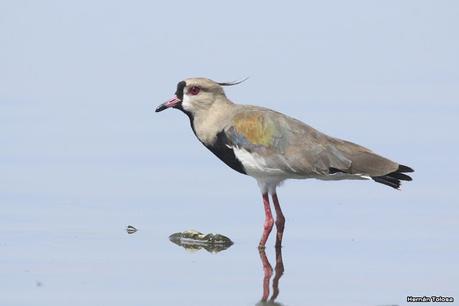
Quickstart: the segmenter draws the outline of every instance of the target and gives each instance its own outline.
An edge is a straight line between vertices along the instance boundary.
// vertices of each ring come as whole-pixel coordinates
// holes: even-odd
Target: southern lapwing
[[[255,178],[261,190],[265,213],[264,229],[259,245],[260,249],[264,247],[274,223],[269,200],[270,193],[277,216],[275,224],[277,228],[276,246],[281,246],[285,221],[275,189],[286,179],[299,179],[314,178],[324,180],[334,180],[353,179],[372,180],[399,190],[401,181],[411,181],[411,177],[404,173],[415,171],[407,166],[402,165],[374,153],[370,150],[354,143],[329,136],[300,121],[275,111],[261,107],[234,103],[226,97],[223,87],[239,84],[241,82],[219,83],[206,78],[189,78],[178,83],[175,97],[156,107],[156,113],[172,107],[178,109],[189,117],[192,130],[200,142],[232,169]]]

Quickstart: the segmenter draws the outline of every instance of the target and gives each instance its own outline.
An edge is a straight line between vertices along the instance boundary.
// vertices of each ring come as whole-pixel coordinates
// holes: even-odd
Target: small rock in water
[[[226,249],[230,247],[233,243],[229,238],[223,235],[219,234],[211,234],[213,233],[206,234],[193,230],[187,230],[187,231],[175,233],[169,236],[169,240],[178,245],[183,247],[188,250],[198,250],[203,248],[209,252],[213,253],[217,253]]]
[[[128,225],[126,229],[127,233],[129,234],[133,234],[138,231],[136,228],[130,225]]]

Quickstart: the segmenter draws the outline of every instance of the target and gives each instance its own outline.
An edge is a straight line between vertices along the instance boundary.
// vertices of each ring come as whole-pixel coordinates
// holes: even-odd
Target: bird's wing
[[[297,120],[276,112],[267,109],[255,107],[246,107],[235,113],[223,131],[225,140],[226,146],[232,148],[238,158],[246,169],[277,175],[297,176],[301,177],[308,176],[325,175],[330,174],[330,169],[350,169],[352,162],[336,146],[332,145],[328,136]]]

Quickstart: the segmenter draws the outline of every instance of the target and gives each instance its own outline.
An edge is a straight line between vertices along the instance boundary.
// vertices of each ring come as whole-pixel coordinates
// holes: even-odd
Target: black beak
[[[168,108],[175,107],[182,101],[175,96],[173,98],[163,103],[156,108],[155,112],[160,112]]]

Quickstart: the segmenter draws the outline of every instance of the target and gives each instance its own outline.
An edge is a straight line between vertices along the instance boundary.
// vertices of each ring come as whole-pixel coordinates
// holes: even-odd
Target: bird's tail
[[[384,184],[393,188],[398,189],[400,188],[401,182],[402,181],[410,181],[413,179],[408,175],[404,173],[410,173],[415,171],[411,168],[407,166],[403,165],[399,165],[398,169],[395,171],[385,175],[381,176],[375,176],[371,177],[373,180],[379,183]]]

